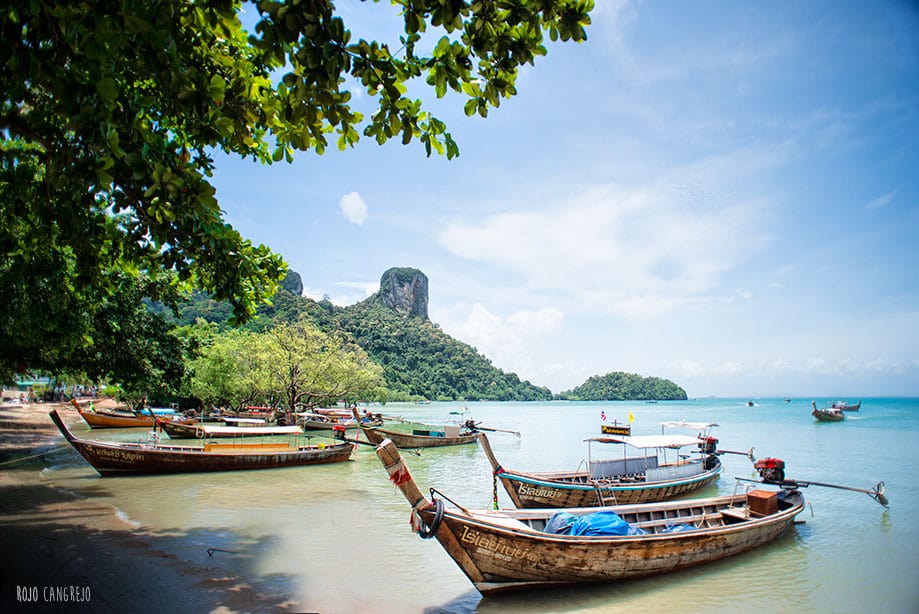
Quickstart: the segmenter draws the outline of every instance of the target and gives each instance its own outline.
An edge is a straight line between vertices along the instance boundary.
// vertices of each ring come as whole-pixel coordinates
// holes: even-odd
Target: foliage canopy
[[[516,92],[517,68],[547,53],[543,39],[583,42],[594,0],[515,0],[511,2],[423,0],[397,3],[404,27],[396,52],[387,43],[354,39],[330,0],[255,1],[103,0],[92,5],[9,0],[0,15],[0,215],[0,287],[10,287],[0,328],[0,375],[9,376],[16,368],[55,369],[59,363],[33,348],[55,344],[63,355],[100,333],[88,325],[71,326],[67,314],[90,314],[116,291],[108,274],[114,270],[162,281],[165,272],[231,303],[235,320],[245,321],[273,294],[286,269],[283,260],[264,245],[254,245],[224,221],[211,181],[214,150],[266,163],[292,160],[295,150],[323,153],[332,143],[341,150],[354,145],[362,135],[381,144],[396,138],[405,144],[418,140],[427,151],[454,157],[459,151],[443,122],[425,110],[420,99],[409,97],[407,83],[421,79],[441,98],[450,89],[462,97],[466,114],[483,116]],[[363,88],[377,103],[369,118],[352,108],[351,88]],[[239,17],[244,8],[256,16],[253,31],[245,30]],[[52,309],[36,307],[38,296],[56,301]]]

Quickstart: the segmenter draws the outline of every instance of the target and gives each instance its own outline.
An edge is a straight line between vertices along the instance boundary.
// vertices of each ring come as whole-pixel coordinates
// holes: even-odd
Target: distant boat
[[[399,448],[418,448],[439,447],[457,445],[474,444],[478,437],[478,430],[472,420],[467,420],[458,424],[445,424],[440,430],[434,429],[414,429],[411,434],[397,431],[368,426],[360,421],[360,416],[356,410],[352,410],[354,419],[358,421],[361,429],[370,442],[378,445],[388,438]]]
[[[837,422],[845,419],[845,414],[839,409],[831,407],[818,409],[814,401],[812,401],[813,410],[812,414],[818,421],[831,422]]]
[[[853,404],[843,401],[837,401],[831,404],[832,409],[838,409],[844,411],[857,411],[860,409],[861,401],[857,403]]]
[[[334,430],[337,426],[349,430],[358,429],[358,424],[350,415],[346,418],[332,416],[311,412],[300,412],[296,414],[297,418],[297,424],[301,425],[305,430]],[[361,422],[367,426],[382,426],[383,422],[382,417],[378,414],[369,418],[366,414],[361,418]]]
[[[155,420],[154,415],[164,416],[174,414],[174,410],[162,408],[148,409],[132,411],[128,410],[106,410],[93,408],[90,402],[90,409],[83,409],[77,401],[72,399],[71,402],[85,422],[92,428],[153,428]]]
[[[752,407],[754,406],[754,402],[752,400],[748,400],[746,403],[746,404],[748,407]]]
[[[138,443],[101,441],[78,438],[70,432],[56,411],[50,411],[49,416],[70,444],[102,475],[155,474],[257,469],[262,469],[341,462],[349,460],[354,446],[349,443],[294,447],[284,443],[211,443],[200,446],[159,444],[158,442]]]

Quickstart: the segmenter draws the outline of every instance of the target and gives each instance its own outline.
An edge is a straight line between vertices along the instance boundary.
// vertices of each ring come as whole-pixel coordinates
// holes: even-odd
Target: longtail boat
[[[112,475],[218,471],[273,468],[349,461],[354,446],[349,443],[294,447],[285,443],[208,443],[202,447],[161,444],[157,442],[143,443],[110,442],[81,439],[72,434],[55,410],[48,413],[52,420],[70,444],[103,476]]]
[[[232,426],[233,419],[227,418],[227,422],[223,424],[212,424],[197,422],[185,423],[181,422],[157,420],[157,424],[173,439],[200,439],[267,436],[284,435],[295,435],[303,433],[303,428],[294,425],[290,426],[266,425],[244,426]]]
[[[97,410],[89,411],[79,408],[78,410],[80,415],[87,424],[92,428],[152,428],[155,423],[155,418],[151,415],[146,415],[134,413],[102,410]]]
[[[336,427],[342,427],[348,430],[353,430],[359,428],[358,422],[362,423],[366,426],[371,426],[375,427],[383,425],[383,420],[380,414],[372,415],[363,415],[360,421],[355,420],[350,414],[345,418],[338,417],[314,412],[300,412],[296,414],[296,421],[298,425],[302,426],[304,430],[332,430]]]
[[[837,401],[831,404],[831,408],[840,410],[845,411],[856,411],[860,410],[861,400],[854,404],[849,403],[845,401]]]
[[[368,426],[361,422],[359,414],[354,409],[353,414],[361,429],[369,441],[374,444],[379,444],[386,439],[390,439],[398,448],[422,448],[472,444],[477,441],[478,431],[474,425],[469,425],[470,420],[461,425],[445,424],[442,431],[426,430],[414,430],[411,434],[397,431]]]
[[[756,490],[731,496],[610,507],[557,510],[472,510],[453,503],[448,509],[443,495],[429,499],[421,493],[393,442],[385,440],[375,451],[395,484],[412,507],[412,525],[422,538],[434,537],[482,594],[539,587],[609,582],[665,573],[726,558],[772,542],[787,531],[804,507],[804,498],[798,489]],[[604,534],[615,528],[619,535]]]
[[[143,410],[114,410],[96,409],[91,402],[88,403],[89,409],[84,409],[74,398],[70,402],[90,428],[153,428],[156,415],[174,414],[174,410],[165,408],[150,408]]]
[[[717,479],[722,470],[719,454],[726,453],[717,449],[717,439],[708,434],[701,437],[682,435],[638,436],[609,436],[588,439],[588,460],[581,464],[587,468],[572,471],[524,472],[507,469],[499,463],[486,436],[481,433],[480,442],[493,470],[493,479],[500,481],[517,508],[548,508],[593,507],[621,504],[641,503],[671,499],[703,488]],[[590,460],[590,447],[592,443],[623,444],[623,455],[617,458],[601,460]],[[677,455],[680,449],[688,446],[698,447],[700,458],[687,460]],[[708,433],[714,424],[664,423],[703,430]],[[666,462],[666,450],[676,450],[674,461]],[[642,456],[627,456],[629,447],[641,450]],[[744,454],[752,457],[752,451]]]
[[[818,421],[827,422],[836,422],[845,420],[845,415],[841,409],[831,407],[827,408],[817,408],[815,402],[812,401],[813,410],[811,413]]]

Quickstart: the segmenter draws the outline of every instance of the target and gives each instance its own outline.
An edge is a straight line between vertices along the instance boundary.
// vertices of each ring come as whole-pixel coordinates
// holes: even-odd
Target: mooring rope
[[[11,464],[39,457],[48,454],[58,448],[64,444],[57,444],[53,448],[32,455],[21,457],[14,459],[0,462],[0,466]]]

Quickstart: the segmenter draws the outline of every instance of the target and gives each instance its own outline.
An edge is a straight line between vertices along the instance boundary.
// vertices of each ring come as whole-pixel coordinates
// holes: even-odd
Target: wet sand
[[[232,612],[299,611],[296,604],[276,589],[250,584],[245,571],[251,562],[244,557],[220,552],[193,562],[177,554],[181,549],[174,536],[156,534],[122,520],[112,506],[78,497],[39,479],[42,467],[68,446],[46,414],[53,408],[58,410],[68,425],[82,420],[70,405],[29,404],[18,407],[0,406],[0,588],[0,610],[7,612],[74,611],[111,612]],[[96,403],[97,407],[111,406],[111,402]]]

